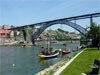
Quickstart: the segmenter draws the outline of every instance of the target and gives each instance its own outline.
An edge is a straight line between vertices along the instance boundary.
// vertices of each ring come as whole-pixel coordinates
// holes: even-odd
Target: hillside
[[[65,31],[61,29],[56,29],[58,30],[47,30],[42,33],[39,38],[40,39],[47,39],[45,38],[49,37],[53,39],[74,39],[72,38],[76,39],[74,38],[80,38],[80,35],[73,32],[71,32]]]

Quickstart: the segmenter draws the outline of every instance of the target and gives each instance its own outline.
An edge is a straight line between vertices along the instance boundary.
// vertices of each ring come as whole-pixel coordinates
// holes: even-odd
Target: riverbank
[[[81,75],[81,73],[86,73],[91,72],[92,68],[91,70],[88,66],[91,64],[92,65],[93,64],[95,59],[100,60],[100,50],[99,50],[96,48],[87,48],[84,52],[79,55],[71,64],[62,71],[60,75],[73,74],[77,75]],[[99,73],[100,75],[100,71],[99,69]],[[81,63],[81,64],[80,65],[80,63]]]
[[[35,42],[35,44],[32,44],[32,42],[27,43],[23,44],[25,43],[21,43],[18,41],[14,41],[12,42],[8,42],[0,43],[0,46],[21,46],[26,45],[30,46],[35,45],[44,45],[48,43],[45,41],[40,42],[42,41],[39,42]],[[53,41],[55,42],[51,42],[51,44],[59,44],[70,43],[74,43],[72,44],[76,43],[80,43],[80,41]],[[49,42],[48,44],[50,44]]]
[[[76,53],[69,58],[67,58],[53,65],[48,68],[45,69],[41,71],[34,75],[54,75],[55,72],[59,70],[62,66],[66,65],[66,63],[70,62],[71,59],[75,56],[76,56],[77,53]],[[55,73],[55,75],[56,75],[56,74]]]
[[[37,73],[36,75],[57,75],[61,74],[60,75],[72,74],[81,75],[79,74],[86,72],[84,73],[89,72],[91,72],[91,68],[90,70],[88,67],[89,64],[93,64],[95,59],[100,60],[100,56],[99,53],[100,55],[100,50],[99,50],[96,48],[88,48],[81,51],[81,52],[76,55],[75,53],[71,58],[66,58],[66,59],[55,64],[51,66],[50,67],[43,70]],[[100,75],[100,70],[99,73]]]
[[[58,44],[71,43],[80,43],[80,41],[54,41],[52,42],[51,40],[51,45],[52,44]],[[48,41],[43,41],[45,42],[35,42],[35,45],[44,45],[48,43],[46,42]],[[48,42],[49,45],[50,43],[50,42]]]

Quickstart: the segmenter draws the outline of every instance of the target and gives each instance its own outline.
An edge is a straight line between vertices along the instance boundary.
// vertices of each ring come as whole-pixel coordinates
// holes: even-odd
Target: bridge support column
[[[93,19],[91,15],[90,20],[90,27],[92,25]]]
[[[31,39],[33,46],[35,44],[35,40],[33,34]]]

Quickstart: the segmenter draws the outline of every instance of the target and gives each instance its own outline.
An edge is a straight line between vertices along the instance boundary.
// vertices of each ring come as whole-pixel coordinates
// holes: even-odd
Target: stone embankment
[[[57,70],[63,65],[67,62],[61,61],[53,65],[48,68],[45,69],[35,74],[36,75],[50,75],[50,74],[55,72]]]
[[[71,43],[80,43],[80,41],[53,41],[55,42],[51,42],[51,44],[58,44]],[[35,42],[35,45],[42,45],[47,44],[47,41],[43,41],[45,42]],[[49,41],[48,44],[50,43]]]
[[[15,41],[11,42],[1,42],[0,45],[1,46],[13,45],[19,44],[18,43],[18,41]]]
[[[24,43],[22,44],[21,45],[20,41],[14,41],[10,42],[0,42],[0,46],[5,46],[12,45],[15,46],[13,45],[17,46],[20,46],[25,45]],[[54,41],[56,42],[51,42],[51,44],[58,44],[71,43],[79,43],[79,41],[72,41],[74,42],[68,41]],[[26,43],[27,46],[28,45],[44,45],[48,43],[45,41],[41,42],[35,42],[35,44],[32,44],[32,42]],[[49,41],[48,44],[50,43]]]

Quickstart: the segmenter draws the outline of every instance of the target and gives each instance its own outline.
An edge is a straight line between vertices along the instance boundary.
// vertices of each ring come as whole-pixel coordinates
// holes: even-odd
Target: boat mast
[[[50,49],[51,47],[51,37],[50,39]]]
[[[48,43],[48,32],[47,35],[47,50],[49,49],[48,46],[49,48]]]
[[[50,49],[51,47],[51,34],[49,35],[50,45]],[[51,33],[51,28],[51,26],[49,29]]]

